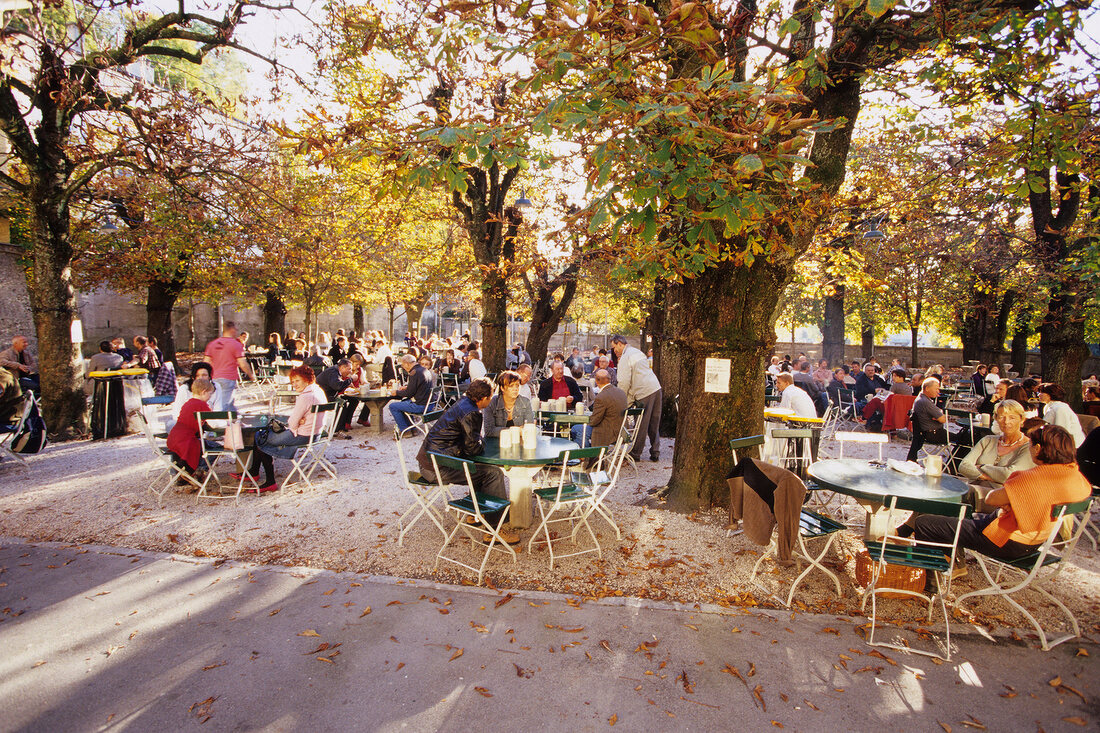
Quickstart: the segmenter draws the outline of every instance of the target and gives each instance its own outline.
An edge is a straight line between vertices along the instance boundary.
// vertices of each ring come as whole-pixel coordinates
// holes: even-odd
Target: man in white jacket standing
[[[650,447],[650,459],[655,462],[660,460],[660,449],[659,426],[661,418],[663,393],[660,383],[650,366],[646,355],[638,349],[628,345],[626,338],[621,335],[614,335],[611,340],[611,346],[617,358],[617,369],[618,387],[627,394],[628,404],[639,403],[644,407],[634,444],[631,449],[631,456],[636,461],[640,460],[648,435]]]

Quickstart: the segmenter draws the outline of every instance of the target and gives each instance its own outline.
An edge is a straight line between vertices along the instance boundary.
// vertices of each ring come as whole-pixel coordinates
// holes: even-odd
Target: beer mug
[[[929,476],[941,476],[943,472],[943,461],[941,456],[936,455],[934,456],[927,456],[924,461],[925,474]]]

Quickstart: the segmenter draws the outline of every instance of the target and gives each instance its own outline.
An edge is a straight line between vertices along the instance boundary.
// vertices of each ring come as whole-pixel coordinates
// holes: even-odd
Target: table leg
[[[864,507],[866,513],[864,535],[864,540],[881,540],[885,535],[888,529],[887,522],[889,514],[882,503],[858,499],[857,503]]]
[[[376,401],[366,403],[369,407],[372,419],[374,420],[377,431],[380,434],[384,433],[383,421],[384,403]]]
[[[539,469],[528,467],[519,466],[503,468],[504,473],[508,481],[510,506],[509,511],[509,523],[512,527],[521,529],[529,527],[532,522],[532,492],[533,486],[532,479]]]

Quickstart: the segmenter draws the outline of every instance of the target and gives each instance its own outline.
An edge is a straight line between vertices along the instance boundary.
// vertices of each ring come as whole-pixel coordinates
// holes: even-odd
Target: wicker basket
[[[878,588],[892,588],[911,591],[919,593],[923,592],[926,579],[926,573],[924,569],[892,564],[887,563],[885,571],[878,583]],[[876,562],[867,550],[863,549],[856,556],[856,581],[863,589],[870,585],[873,575],[873,569]],[[884,592],[879,595],[889,598],[914,598],[908,594]]]

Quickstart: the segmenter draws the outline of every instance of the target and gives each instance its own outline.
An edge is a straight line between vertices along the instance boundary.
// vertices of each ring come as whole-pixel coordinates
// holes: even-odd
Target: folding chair
[[[166,447],[160,442],[164,437],[149,420],[143,410],[139,415],[149,445],[162,469],[149,484],[149,489],[158,498],[158,507],[163,507],[163,498],[181,478],[198,489],[202,489],[202,482],[198,481],[186,468],[183,464],[176,462]]]
[[[1100,496],[1100,487],[1092,486],[1092,492],[1093,504],[1088,515],[1084,530],[1084,535],[1091,543],[1095,553],[1098,549],[1098,540],[1100,540],[1100,524],[1095,513],[1095,509],[1100,507],[1100,502],[1096,501]]]
[[[403,438],[407,432],[417,431],[426,436],[429,430],[428,426],[443,413],[443,409],[436,409],[441,403],[442,385],[438,384],[433,387],[423,413],[405,413],[411,424],[400,434]]]
[[[840,417],[840,409],[838,405],[830,403],[822,417],[821,439],[823,440],[832,438],[837,430]]]
[[[859,421],[856,409],[856,403],[854,390],[848,389],[837,389],[838,401],[837,405],[840,411],[839,416],[839,422],[852,430],[859,430],[862,426]]]
[[[973,511],[968,504],[894,497],[890,498],[886,523],[888,533],[880,540],[864,540],[873,562],[871,583],[864,595],[860,611],[864,611],[868,597],[872,602],[871,628],[867,641],[868,645],[885,647],[950,660],[950,619],[945,602],[951,588],[951,571],[957,552],[960,521]],[[877,596],[885,593],[907,595],[926,600],[928,604],[927,621],[931,621],[934,604],[938,598],[944,617],[946,642],[946,656],[905,645],[874,641],[878,621],[877,610]],[[958,521],[953,539],[950,544],[897,536],[893,528],[900,524],[900,513],[913,510],[922,514],[956,517]],[[924,593],[902,588],[880,587],[879,582],[886,570],[888,564],[922,569],[934,574],[937,592],[930,597]]]
[[[636,463],[630,453],[640,428],[640,418],[644,412],[644,407],[638,406],[628,408],[624,414],[624,420],[619,439],[627,448],[625,458],[634,470],[636,475],[638,471]]]
[[[335,467],[325,456],[325,452],[330,444],[334,433],[336,416],[345,403],[341,397],[332,402],[311,406],[310,411],[315,429],[318,419],[323,423],[320,431],[315,431],[310,435],[307,443],[300,447],[292,463],[292,468],[281,486],[280,491],[293,482],[295,475],[300,476],[302,481],[311,489],[315,488],[311,478],[314,472],[319,468],[328,473],[331,478],[337,477]]]
[[[798,548],[792,553],[801,571],[790,587],[785,605],[790,608],[796,588],[815,568],[826,574],[833,580],[838,598],[843,596],[839,580],[836,574],[821,562],[830,549],[839,531],[846,529],[845,525],[821,514],[802,508],[800,512],[798,538]],[[776,534],[754,565],[750,577],[750,584],[755,577],[762,562],[769,556],[775,558],[778,550],[778,540]],[[824,544],[816,555],[809,550],[807,542],[825,538]],[[802,560],[807,563],[805,569],[801,569]]]
[[[756,454],[760,458],[762,447],[765,443],[765,438],[762,434],[738,439],[731,440],[729,444],[733,458],[734,466],[740,462],[738,454],[739,449],[747,453],[754,447],[760,447]]]
[[[813,462],[812,449],[812,430],[807,428],[800,428],[794,429],[782,428],[771,431],[771,438],[776,441],[781,450],[779,457],[781,466],[796,473],[802,478],[808,465]]]
[[[394,434],[402,475],[406,489],[413,495],[414,503],[397,519],[400,530],[398,544],[402,546],[405,535],[421,517],[425,516],[432,521],[446,538],[448,533],[443,524],[444,515],[443,508],[436,508],[436,502],[442,497],[445,503],[453,498],[448,488],[426,479],[418,472],[408,471],[400,435],[395,427]]]
[[[838,458],[844,458],[845,443],[859,443],[876,444],[878,449],[878,461],[882,463],[883,457],[882,446],[889,442],[889,436],[884,433],[869,433],[861,432],[859,433],[853,432],[842,431],[835,434],[835,438],[839,445],[839,453]]]
[[[442,397],[441,404],[442,407],[448,407],[458,401],[461,397],[461,391],[459,385],[459,375],[450,373],[443,373],[440,380]]]
[[[991,595],[1001,597],[1025,616],[1036,630],[1040,638],[1042,650],[1047,651],[1057,645],[1080,636],[1080,627],[1074,615],[1062,602],[1043,587],[1058,575],[1066,559],[1071,556],[1089,521],[1093,498],[1079,502],[1055,505],[1051,510],[1052,527],[1046,539],[1037,551],[1017,560],[1005,561],[974,553],[980,568],[989,583],[989,587],[969,592],[958,597],[955,604],[959,609],[968,598]],[[1013,595],[1025,589],[1035,590],[1064,613],[1073,632],[1050,640],[1038,621]],[[1072,529],[1068,540],[1060,540],[1059,535],[1063,525],[1063,518],[1072,517]],[[1051,550],[1058,548],[1060,555],[1051,554]],[[1006,572],[1010,577],[1002,580]],[[1052,567],[1053,572],[1043,572]]]
[[[36,399],[32,391],[24,391],[22,405],[18,412],[18,420],[14,423],[0,426],[0,451],[17,459],[22,467],[26,467],[26,459],[20,454],[13,451],[10,446],[15,437],[23,428],[32,411],[32,405],[36,405]]]
[[[255,478],[248,473],[240,460],[238,451],[225,449],[224,446],[213,448],[208,445],[205,438],[206,434],[223,432],[223,428],[210,424],[215,421],[235,420],[237,415],[236,411],[219,411],[215,412],[196,412],[199,428],[199,439],[202,451],[202,458],[207,470],[196,495],[196,503],[202,498],[233,498],[237,502],[247,480],[258,492],[259,486]],[[231,456],[241,472],[236,491],[233,495],[220,493],[223,484],[216,471],[217,460],[225,456]],[[220,489],[218,494],[211,494],[208,489],[212,482]]]
[[[446,537],[443,545],[437,554],[435,568],[441,559],[477,573],[477,585],[481,583],[486,565],[493,551],[506,552],[511,555],[512,561],[516,563],[516,552],[499,536],[506,517],[506,509],[511,505],[509,500],[488,496],[478,496],[471,479],[478,465],[469,460],[429,452],[440,488],[446,492],[447,485],[440,472],[440,468],[460,469],[464,474],[466,485],[470,492],[469,497],[447,500],[447,509],[456,513],[456,526]],[[444,553],[461,529],[474,548],[478,543],[485,543],[485,552],[479,566],[475,567]],[[484,515],[497,512],[501,515],[495,526]],[[473,523],[466,522],[467,518],[473,518]]]
[[[550,566],[552,570],[555,559],[595,552],[602,558],[602,548],[587,519],[596,509],[595,492],[611,482],[606,473],[602,476],[596,475],[583,485],[571,480],[571,472],[563,469],[556,487],[539,488],[534,491],[540,514],[541,520],[528,543],[529,552],[536,541],[545,542],[550,555]],[[568,553],[554,554],[554,543],[564,541],[565,537],[553,537],[550,531],[550,524],[570,523],[570,541],[576,544],[577,534],[582,526],[586,529],[593,543],[592,547]],[[571,460],[595,459],[597,464],[603,461],[605,447],[594,447],[562,451],[558,460],[566,467]],[[540,532],[545,539],[539,539]]]

